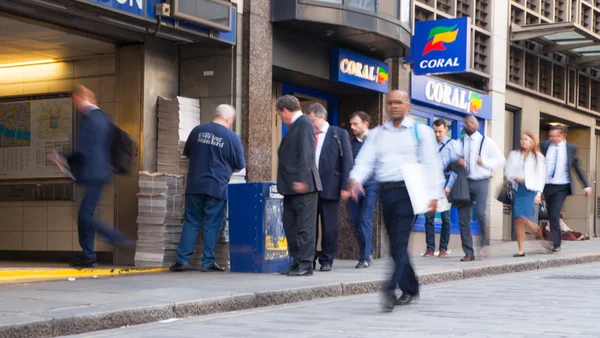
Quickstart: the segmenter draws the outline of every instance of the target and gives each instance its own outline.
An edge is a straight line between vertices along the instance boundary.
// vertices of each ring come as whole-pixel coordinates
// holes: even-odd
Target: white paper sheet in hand
[[[420,163],[410,163],[401,165],[403,176],[413,209],[414,215],[423,214],[429,212],[430,197],[430,193],[426,191],[426,186],[423,165]]]
[[[436,212],[444,212],[450,210],[452,205],[448,200],[447,197],[443,197],[438,200]]]

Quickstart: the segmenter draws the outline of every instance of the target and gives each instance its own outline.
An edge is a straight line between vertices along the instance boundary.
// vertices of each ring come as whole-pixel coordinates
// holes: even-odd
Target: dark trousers
[[[348,208],[353,220],[355,228],[355,233],[359,246],[361,260],[369,260],[370,256],[373,252],[372,240],[373,234],[373,219],[379,192],[379,184],[371,184],[364,187],[365,195],[356,202],[352,199],[349,199],[348,204]]]
[[[408,250],[409,237],[412,229],[413,222],[415,217],[408,192],[405,187],[390,188],[381,187],[380,196],[380,200],[382,204],[384,221],[389,237],[391,255],[395,263],[394,271],[387,286],[387,292],[393,292],[397,284],[402,291],[401,292],[414,295],[419,293],[419,285],[413,268],[410,261]]]
[[[473,240],[471,232],[471,216],[473,203],[475,203],[481,234],[481,247],[487,244],[488,240],[487,233],[487,228],[486,215],[489,186],[489,179],[482,180],[468,180],[470,192],[471,202],[458,206],[460,228],[462,247],[465,254],[474,254],[473,244]]]
[[[94,213],[101,196],[102,188],[105,182],[85,182],[81,184],[85,191],[83,199],[78,212],[78,230],[79,242],[83,252],[84,259],[96,259],[94,248],[95,233],[97,232],[113,245],[120,246],[130,239],[124,234],[115,229],[111,226],[104,224],[94,217]]]
[[[221,232],[226,211],[227,201],[203,194],[190,194],[185,196],[185,207],[184,222],[180,241],[178,245],[176,261],[181,264],[191,264],[191,258],[195,250],[197,238],[201,228],[203,226],[202,244],[203,252],[203,256],[201,260],[202,268],[208,269],[213,266],[216,260],[215,251],[218,238]]]
[[[330,200],[319,197],[318,200],[318,207],[317,209],[318,217],[315,228],[315,234],[318,234],[318,219],[320,219],[322,228],[321,237],[321,251],[316,251],[315,260],[318,259],[321,264],[326,263],[332,264],[337,254],[339,227],[338,221],[339,219],[339,214],[340,200]],[[315,250],[316,248],[316,242],[315,244]]]
[[[283,226],[288,242],[288,246],[290,254],[294,260],[298,263],[300,268],[312,268],[312,264],[315,255],[316,237],[315,226],[317,214],[318,192],[296,195],[284,195]]]
[[[451,223],[451,214],[450,209],[446,211],[441,213],[442,225],[440,236],[440,240],[439,249],[447,251],[450,237]],[[427,250],[435,250],[435,214],[426,214],[425,217],[426,221],[425,226],[426,238]]]
[[[544,195],[547,207],[553,244],[556,247],[561,247],[560,215],[564,202],[570,191],[570,184],[561,185],[547,184],[544,189]]]

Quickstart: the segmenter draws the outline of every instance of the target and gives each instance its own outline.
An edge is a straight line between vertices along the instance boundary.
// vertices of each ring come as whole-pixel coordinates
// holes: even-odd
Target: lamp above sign
[[[487,95],[428,76],[420,76],[412,74],[411,79],[411,97],[412,101],[418,101],[433,106],[456,112],[462,114],[469,114],[482,119],[492,119],[492,100],[491,96]]]
[[[331,80],[369,89],[383,93],[388,93],[388,66],[385,62],[362,55],[345,50],[336,48],[331,50]]]
[[[470,40],[470,17],[462,17],[460,18],[415,22],[414,35],[412,39],[411,46],[410,58],[413,63],[413,73],[417,75],[467,72],[470,66],[471,45]]]

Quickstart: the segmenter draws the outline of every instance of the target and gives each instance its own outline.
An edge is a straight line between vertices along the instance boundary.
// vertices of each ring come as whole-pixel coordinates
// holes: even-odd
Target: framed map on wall
[[[46,155],[54,150],[59,152],[70,153],[73,148],[74,115],[73,102],[70,94],[50,95],[0,99],[0,180],[19,179],[57,178],[67,177],[63,172],[47,159]]]

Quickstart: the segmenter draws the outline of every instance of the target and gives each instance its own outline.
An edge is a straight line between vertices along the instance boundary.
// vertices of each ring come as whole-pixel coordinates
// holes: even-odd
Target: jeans
[[[183,228],[181,238],[177,250],[177,256],[176,261],[180,264],[191,264],[190,260],[195,248],[197,239],[202,223],[204,223],[202,246],[203,246],[202,268],[209,268],[213,266],[216,260],[215,255],[215,250],[222,226],[225,215],[226,207],[226,200],[219,199],[214,197],[202,194],[190,194],[185,196],[185,211]]]
[[[397,284],[402,292],[411,295],[419,294],[419,285],[407,251],[408,247],[409,239],[415,215],[411,205],[411,201],[406,188],[383,188],[382,186],[380,195],[383,211],[384,222],[389,236],[390,248],[391,254],[395,264],[395,268],[391,278],[387,285],[387,292],[394,292]]]
[[[351,199],[348,202],[348,208],[353,220],[355,228],[355,233],[360,249],[360,260],[369,260],[369,256],[373,253],[372,241],[373,233],[373,219],[379,192],[379,184],[372,184],[364,187],[365,191],[365,195],[357,202]]]
[[[101,196],[102,189],[104,182],[85,182],[81,184],[85,191],[83,199],[78,212],[78,232],[79,242],[83,252],[84,259],[96,259],[94,248],[95,233],[97,232],[101,235],[114,246],[120,246],[130,240],[129,237],[115,229],[102,223],[94,217],[94,213]]]
[[[442,250],[447,251],[450,237],[451,223],[451,210],[446,211],[441,213],[442,222],[442,226],[440,236],[440,240],[439,249]],[[435,251],[435,227],[434,222],[435,218],[435,214],[427,215],[426,213],[425,217],[426,221],[425,226],[427,250],[431,250]]]

